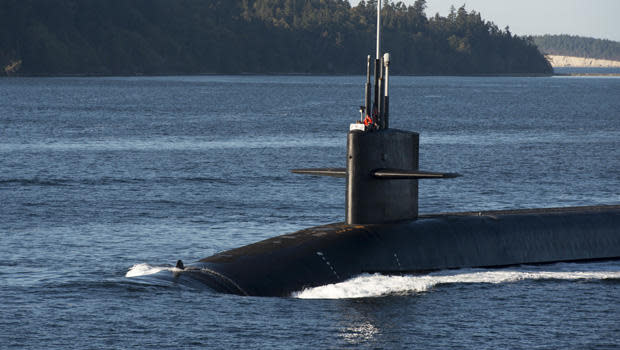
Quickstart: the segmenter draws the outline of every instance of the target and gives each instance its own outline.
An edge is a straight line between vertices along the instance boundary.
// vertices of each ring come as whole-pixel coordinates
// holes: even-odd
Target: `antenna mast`
[[[382,73],[382,67],[381,56],[380,52],[381,48],[380,42],[381,38],[381,0],[377,0],[377,26],[376,49],[376,55],[374,71],[374,101],[371,114],[373,124],[375,124],[379,129],[381,125],[381,105],[382,93],[380,93],[380,81]]]
[[[389,110],[388,93],[388,76],[389,54],[382,55],[381,50],[381,14],[382,0],[377,0],[377,18],[376,41],[376,53],[374,65],[374,87],[371,93],[370,78],[371,55],[368,55],[367,66],[367,76],[364,98],[364,105],[360,107],[361,119],[359,123],[350,125],[350,130],[374,130],[387,129],[389,124],[388,119]],[[373,98],[371,102],[371,94]]]
[[[380,45],[381,33],[381,5],[382,1],[378,0],[377,3],[377,24],[376,45],[376,60],[380,60],[381,56],[381,49]]]

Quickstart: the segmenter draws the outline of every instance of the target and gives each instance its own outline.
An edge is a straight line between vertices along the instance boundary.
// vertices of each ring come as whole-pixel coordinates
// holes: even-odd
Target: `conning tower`
[[[449,178],[460,176],[457,174],[419,171],[419,133],[389,128],[389,75],[390,53],[381,54],[381,0],[377,4],[377,35],[376,56],[374,62],[374,90],[371,86],[370,78],[371,66],[371,56],[367,56],[367,64],[364,103],[360,108],[360,120],[350,125],[347,141],[347,157],[346,168],[293,169],[293,173],[339,177],[346,178],[346,195],[345,224],[378,224],[417,219],[418,215],[418,179]],[[371,94],[374,98],[371,106]]]

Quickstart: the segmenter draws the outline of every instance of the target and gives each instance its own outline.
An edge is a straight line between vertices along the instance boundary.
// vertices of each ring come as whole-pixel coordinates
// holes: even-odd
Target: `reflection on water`
[[[364,321],[359,323],[354,323],[344,328],[340,331],[340,336],[349,344],[356,345],[368,342],[374,340],[375,336],[379,333],[379,329],[372,324],[368,321]]]
[[[319,137],[301,134],[296,136],[259,136],[249,139],[245,137],[226,137],[215,139],[204,137],[192,137],[152,136],[139,138],[134,137],[87,140],[80,139],[74,140],[46,140],[42,142],[16,143],[8,143],[0,142],[0,153],[31,151],[154,151],[201,151],[235,149],[298,148],[313,147],[317,148],[344,147],[345,142],[341,138],[329,137]]]

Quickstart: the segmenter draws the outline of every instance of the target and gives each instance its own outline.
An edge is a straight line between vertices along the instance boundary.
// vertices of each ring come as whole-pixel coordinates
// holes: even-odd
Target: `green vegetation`
[[[543,36],[534,36],[533,39],[535,43],[543,53],[553,55],[582,57],[613,60],[620,61],[620,42],[608,40],[598,39],[567,35],[545,35]]]
[[[376,0],[363,1],[354,8],[345,0],[1,0],[0,7],[0,74],[36,75],[83,74],[185,74],[208,73],[320,73],[363,74],[367,54],[374,54],[375,17]],[[392,71],[397,74],[483,74],[550,73],[552,69],[530,39],[515,36],[482,19],[479,13],[461,8],[455,9],[446,17],[427,18],[424,13],[426,0],[418,0],[411,6],[388,1],[383,12],[384,34],[384,51],[390,51],[395,62]]]

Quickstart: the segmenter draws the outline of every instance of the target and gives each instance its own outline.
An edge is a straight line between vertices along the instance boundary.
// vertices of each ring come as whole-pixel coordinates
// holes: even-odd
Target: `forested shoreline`
[[[366,55],[374,53],[376,0],[364,1],[353,7],[345,0],[31,0],[2,0],[0,8],[0,74],[28,76],[37,75],[129,75],[239,73],[262,74],[274,73],[321,74],[364,74]],[[553,70],[531,39],[516,36],[483,19],[479,13],[460,7],[444,17],[438,15],[428,18],[425,14],[426,0],[418,0],[409,7],[400,2],[386,2],[383,12],[384,50],[391,52],[394,63],[392,70],[394,74],[550,74]]]
[[[569,35],[544,35],[542,36],[533,36],[534,41],[542,53],[552,55],[580,57],[620,61],[620,42],[603,39],[599,39]]]

